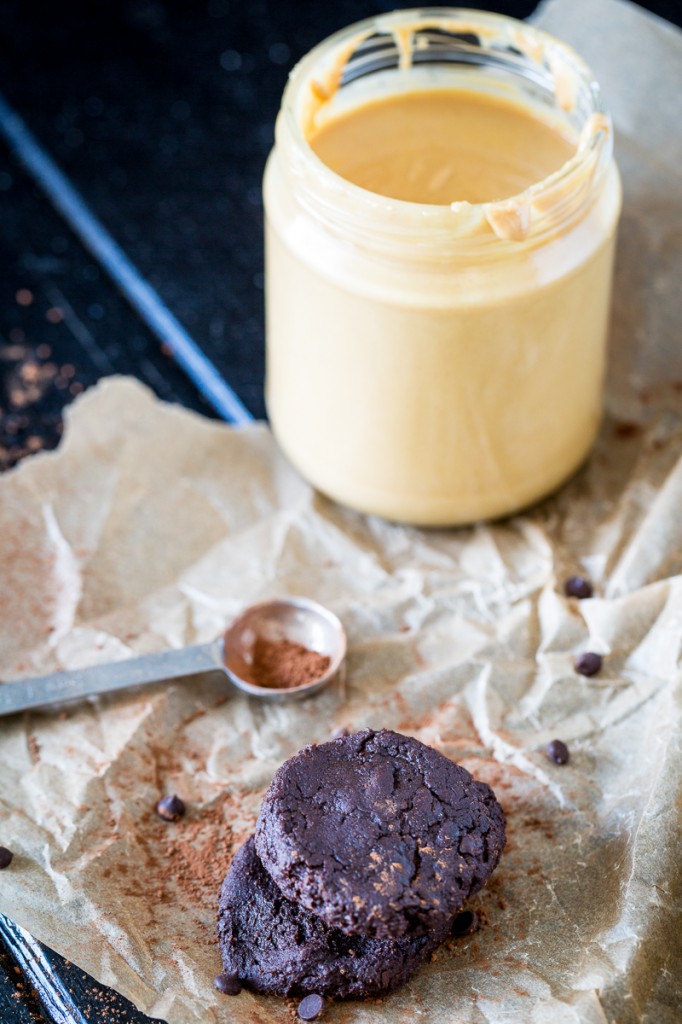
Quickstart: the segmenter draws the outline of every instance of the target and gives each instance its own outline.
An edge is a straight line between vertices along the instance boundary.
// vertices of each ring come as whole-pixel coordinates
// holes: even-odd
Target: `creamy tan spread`
[[[415,203],[449,205],[454,202],[489,203],[512,197],[559,170],[574,155],[577,140],[515,102],[480,92],[441,88],[401,92],[373,100],[325,121],[319,129],[312,129],[307,139],[317,156],[335,172],[356,185],[383,196]]]

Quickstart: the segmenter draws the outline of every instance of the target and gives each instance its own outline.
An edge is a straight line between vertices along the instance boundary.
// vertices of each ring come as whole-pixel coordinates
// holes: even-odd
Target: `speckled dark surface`
[[[288,68],[315,42],[353,20],[410,3],[370,0],[252,0],[102,0],[49,5],[37,0],[5,0],[1,8],[0,89],[115,237],[231,383],[254,415],[262,416],[263,331],[260,175],[272,140],[273,123]],[[163,398],[212,414],[208,405],[159,345],[27,176],[0,143],[0,434],[0,470],[36,450],[58,444],[62,406],[104,374],[135,373]],[[88,1024],[101,1024],[105,1005],[110,1024],[137,1024],[147,1019],[51,953],[49,958],[77,1001]],[[5,1024],[25,1024],[46,1019],[12,959],[0,946],[0,1020]],[[535,0],[487,3],[488,8],[523,18],[533,12]],[[682,23],[680,0],[643,5],[678,24]],[[55,307],[64,315],[54,323]]]

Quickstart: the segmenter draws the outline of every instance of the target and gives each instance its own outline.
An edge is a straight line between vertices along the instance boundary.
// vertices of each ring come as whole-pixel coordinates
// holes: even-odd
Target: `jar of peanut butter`
[[[321,492],[354,509],[420,525],[454,525],[512,513],[556,489],[586,459],[599,425],[616,229],[621,205],[620,181],[612,156],[612,126],[590,71],[568,46],[525,23],[483,12],[438,8],[396,12],[358,23],[323,42],[296,65],[285,91],[264,183],[266,215],[267,406],[275,437],[293,464]]]

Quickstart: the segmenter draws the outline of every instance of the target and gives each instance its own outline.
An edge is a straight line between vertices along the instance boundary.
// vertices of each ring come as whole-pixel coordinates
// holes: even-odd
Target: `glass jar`
[[[593,442],[600,420],[615,236],[621,201],[620,181],[612,156],[612,127],[590,71],[568,46],[525,23],[484,12],[439,8],[396,12],[352,25],[314,48],[292,71],[276,126],[276,142],[265,172],[267,365],[266,400],[274,435],[291,462],[321,492],[354,509],[420,525],[455,525],[512,513],[553,491],[582,464]],[[557,119],[576,140],[575,155],[555,173],[516,196],[492,203],[439,206],[390,199],[359,187],[332,171],[310,148],[310,127],[314,120],[399,89],[460,86],[506,97]]]

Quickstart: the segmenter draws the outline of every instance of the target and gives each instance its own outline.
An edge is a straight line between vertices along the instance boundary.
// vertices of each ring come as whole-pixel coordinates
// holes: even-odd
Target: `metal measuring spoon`
[[[346,653],[346,636],[340,620],[326,608],[306,598],[286,598],[264,602],[247,608],[228,628],[223,637],[211,643],[152,654],[140,657],[0,685],[0,716],[77,699],[180,678],[218,671],[223,671],[237,688],[255,697],[284,700],[299,699],[323,688],[339,671]],[[297,687],[279,688],[259,685],[252,671],[254,645],[258,637],[274,643],[285,638],[330,658],[327,670],[316,679]]]

